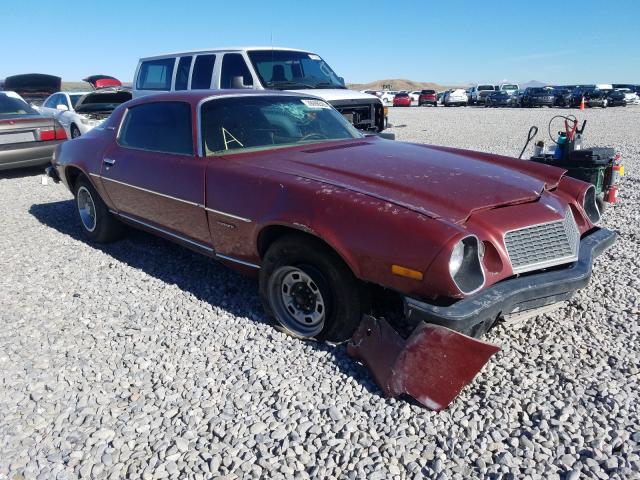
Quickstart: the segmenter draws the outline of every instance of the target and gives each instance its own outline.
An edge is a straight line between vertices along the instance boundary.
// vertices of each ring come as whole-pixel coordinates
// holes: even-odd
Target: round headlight
[[[462,264],[464,256],[464,244],[461,239],[453,248],[449,263],[449,271],[452,277],[455,277],[459,270]]]
[[[596,193],[594,185],[590,185],[585,193],[583,203],[583,208],[589,219],[593,224],[597,223],[600,219],[601,215],[596,201]]]
[[[473,235],[469,235],[456,243],[452,250],[449,262],[449,271],[452,279],[459,290],[465,294],[469,294],[478,290],[484,285],[485,279],[483,269],[481,263],[481,258],[484,251],[484,245]]]

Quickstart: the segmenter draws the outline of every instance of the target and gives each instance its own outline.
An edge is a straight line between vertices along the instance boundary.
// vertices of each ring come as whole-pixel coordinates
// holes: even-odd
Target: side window
[[[191,109],[189,104],[184,102],[157,102],[144,104],[130,108],[125,115],[118,142],[121,146],[145,150],[186,155],[193,154],[193,143],[191,119]]]
[[[60,104],[65,106],[68,108],[70,108],[70,106],[66,95],[62,94],[61,93],[60,98],[58,104]]]
[[[56,108],[57,100],[57,99],[59,95],[57,94],[50,96],[43,105],[43,107],[48,108]]]
[[[147,61],[142,63],[138,75],[136,86],[137,90],[149,90],[170,91],[171,83],[175,61],[175,58],[169,58]]]
[[[215,62],[215,55],[198,55],[196,58],[193,71],[191,85],[191,89],[210,89],[211,87],[213,70]]]
[[[244,59],[242,55],[237,53],[229,53],[224,55],[222,65],[220,88],[226,89],[230,88],[234,88],[233,81],[233,77],[242,77],[244,86],[248,86],[253,85],[252,77]]]
[[[180,58],[177,69],[176,75],[175,86],[175,90],[186,90],[187,88],[190,69],[192,61],[192,56],[185,56]]]

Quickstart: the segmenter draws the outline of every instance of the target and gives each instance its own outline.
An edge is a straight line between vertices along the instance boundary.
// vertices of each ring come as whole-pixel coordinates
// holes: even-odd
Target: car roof
[[[242,47],[230,47],[203,49],[199,49],[176,52],[167,53],[140,58],[140,61],[144,61],[158,58],[173,57],[181,55],[198,54],[211,52],[215,53],[224,52],[255,50],[268,51],[270,50],[289,51],[307,53],[313,53],[306,50],[282,47],[262,46],[244,46]]]
[[[140,104],[148,103],[152,101],[181,101],[196,104],[205,99],[221,97],[260,96],[302,97],[306,98],[310,97],[315,98],[320,98],[310,94],[270,90],[242,89],[229,89],[219,90],[209,89],[207,90],[198,90],[166,92],[142,96],[129,101],[128,105],[132,106]]]

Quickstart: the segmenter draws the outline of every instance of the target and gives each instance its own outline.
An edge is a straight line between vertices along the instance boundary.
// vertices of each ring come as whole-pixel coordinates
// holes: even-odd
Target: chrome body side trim
[[[206,211],[237,220],[248,223],[251,223],[252,221],[253,220],[249,219],[231,214],[217,210],[206,207],[205,208]]]
[[[225,260],[245,266],[252,268],[259,269],[260,269],[260,266],[255,264],[238,259],[225,255],[216,253],[216,257]]]
[[[115,214],[127,220],[144,226],[148,228],[162,233],[166,235],[181,241],[187,243],[191,244],[203,250],[213,253],[214,249],[208,246],[187,238],[151,224],[144,222],[124,213],[119,212]],[[116,213],[111,210],[111,212]]]

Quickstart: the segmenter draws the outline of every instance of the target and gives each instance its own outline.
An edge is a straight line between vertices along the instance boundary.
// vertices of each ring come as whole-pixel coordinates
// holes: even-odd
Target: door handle
[[[103,162],[107,167],[111,167],[115,165],[116,161],[114,159],[106,158],[107,157],[103,158]]]

